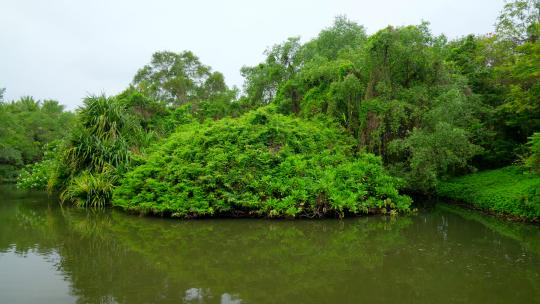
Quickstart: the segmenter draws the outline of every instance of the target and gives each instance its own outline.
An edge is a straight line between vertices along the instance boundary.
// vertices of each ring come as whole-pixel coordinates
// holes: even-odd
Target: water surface
[[[62,207],[42,193],[19,192],[10,187],[0,187],[0,303],[540,303],[540,226],[512,223],[441,204],[413,215],[395,218],[373,217],[338,220],[305,221],[240,219],[182,221],[129,215],[113,210],[96,211]]]

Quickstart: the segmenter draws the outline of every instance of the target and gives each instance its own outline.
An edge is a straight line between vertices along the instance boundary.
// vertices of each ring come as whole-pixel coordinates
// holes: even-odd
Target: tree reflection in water
[[[505,226],[498,220],[465,211],[456,212],[440,208],[414,216],[397,218],[373,217],[343,220],[296,221],[239,219],[235,220],[199,220],[183,221],[133,216],[112,210],[88,210],[60,207],[54,202],[47,203],[46,197],[28,194],[22,197],[9,197],[0,204],[0,251],[21,255],[31,251],[44,256],[56,251],[57,257],[54,264],[70,283],[70,293],[81,303],[203,303],[368,302],[403,302],[429,303],[443,295],[442,302],[523,301],[533,299],[540,300],[540,265],[537,248],[540,231],[537,226]]]

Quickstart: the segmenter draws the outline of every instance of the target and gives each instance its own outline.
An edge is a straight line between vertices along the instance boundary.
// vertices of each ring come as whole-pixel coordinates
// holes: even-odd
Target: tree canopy
[[[16,101],[10,102],[3,101],[0,97],[0,182],[13,181],[17,178],[20,169],[26,165],[40,161],[43,156],[43,147],[47,144],[59,139],[67,135],[74,120],[73,113],[64,111],[64,107],[56,101],[52,100],[37,101],[30,97],[23,97]],[[1,89],[0,93],[4,93]]]

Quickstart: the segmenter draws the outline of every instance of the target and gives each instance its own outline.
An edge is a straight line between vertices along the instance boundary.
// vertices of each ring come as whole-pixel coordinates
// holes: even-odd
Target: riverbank
[[[476,209],[480,209],[489,213],[529,221],[540,221],[540,176],[528,173],[515,166],[510,166],[504,168],[480,172],[456,178],[440,183],[437,187],[437,193],[440,197],[460,202],[467,204]]]

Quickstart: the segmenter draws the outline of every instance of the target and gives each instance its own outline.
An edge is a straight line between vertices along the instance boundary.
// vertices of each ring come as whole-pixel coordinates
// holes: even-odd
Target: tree
[[[336,17],[332,26],[321,31],[316,38],[305,44],[302,49],[303,55],[307,60],[311,60],[318,55],[330,60],[334,60],[338,58],[340,54],[347,51],[359,49],[367,39],[364,27],[346,18],[346,16],[339,16]]]
[[[36,162],[41,160],[43,156],[43,147],[47,144],[63,137],[68,133],[74,121],[74,117],[73,113],[64,111],[64,107],[60,105],[57,101],[51,100],[39,101],[27,96],[13,102],[0,102],[0,145],[0,181],[14,181],[22,167],[28,164]]]
[[[525,143],[528,137],[534,132],[540,130],[540,116],[538,74],[540,58],[540,45],[538,41],[539,34],[540,0],[519,0],[508,2],[505,6],[498,19],[495,34],[475,37],[471,35],[462,39],[455,40],[449,44],[448,58],[462,75],[466,76],[472,92],[480,97],[484,103],[494,108],[489,115],[482,117],[486,124],[495,133],[484,143],[485,151],[477,161],[484,167],[499,167],[503,165],[512,163],[518,156],[526,151]]]
[[[332,83],[331,86],[330,91],[333,96],[333,101],[329,104],[328,113],[335,117],[341,117],[342,122],[348,131],[357,137],[358,131],[359,108],[362,98],[364,87],[358,78],[352,73],[350,73],[341,80]]]
[[[275,45],[271,48],[265,51],[266,58],[265,62],[253,67],[244,66],[241,70],[242,75],[245,79],[244,90],[250,102],[255,105],[262,105],[270,103],[276,95],[280,85],[292,77],[298,70],[301,64],[299,53],[301,45],[299,41],[299,37],[290,38],[284,43]]]
[[[491,112],[491,108],[485,105],[483,99],[472,93],[466,78],[460,73],[482,73],[478,58],[468,59],[471,54],[475,56],[478,48],[474,40],[452,46],[455,50],[451,57],[446,37],[433,37],[426,22],[416,26],[388,27],[368,37],[360,26],[339,16],[333,26],[324,30],[314,39],[302,45],[296,40],[291,39],[269,51],[266,60],[255,68],[244,69],[252,73],[246,75],[247,95],[264,101],[276,103],[281,113],[297,115],[308,119],[322,115],[330,117],[341,124],[350,135],[357,139],[357,149],[372,152],[381,156],[387,166],[394,168],[407,168],[407,170],[393,170],[397,174],[406,178],[409,185],[418,186],[420,191],[431,191],[439,178],[471,170],[472,158],[482,151],[481,145],[487,145],[492,136],[484,122]],[[406,173],[424,166],[430,177]],[[455,139],[460,145],[452,146],[450,142],[443,142],[444,136]],[[438,144],[449,147],[448,153],[439,153]],[[397,154],[390,151],[392,145],[401,148]],[[477,87],[482,88],[481,75],[477,77]],[[424,158],[429,162],[421,166],[417,165]],[[448,56],[454,59],[455,66],[447,61]],[[429,157],[432,153],[438,154],[438,158]],[[263,99],[264,92],[271,92]],[[278,58],[295,59],[282,61]],[[414,144],[422,145],[421,149]]]
[[[223,75],[218,72],[212,72],[211,68],[201,63],[198,57],[189,51],[178,53],[165,51],[153,53],[151,62],[138,71],[133,80],[133,86],[140,90],[146,95],[155,100],[159,100],[172,105],[179,105],[191,102],[195,103],[212,98],[217,95],[227,92],[228,89],[224,81]]]
[[[540,40],[531,39],[517,47],[515,55],[512,61],[505,63],[499,70],[501,74],[507,81],[508,90],[505,99],[505,103],[498,107],[500,111],[509,126],[517,128],[520,141],[525,142],[527,138],[534,132],[540,130]],[[540,22],[530,27],[530,35],[539,37],[540,33]]]
[[[506,3],[503,10],[499,16],[497,21],[496,28],[497,34],[500,39],[512,42],[513,44],[518,45],[523,44],[531,38],[530,32],[533,25],[540,22],[540,0],[514,0]]]

